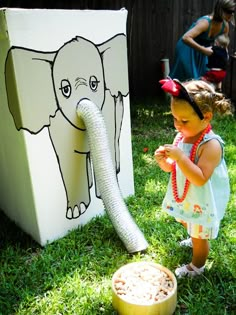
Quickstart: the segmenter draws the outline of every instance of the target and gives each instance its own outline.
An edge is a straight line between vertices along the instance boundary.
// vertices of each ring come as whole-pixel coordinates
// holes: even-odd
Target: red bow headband
[[[162,89],[173,96],[186,100],[192,107],[199,117],[202,120],[204,117],[200,109],[193,99],[189,94],[186,89],[181,83],[179,80],[175,79],[167,78],[168,79],[163,79],[159,81],[162,85]]]

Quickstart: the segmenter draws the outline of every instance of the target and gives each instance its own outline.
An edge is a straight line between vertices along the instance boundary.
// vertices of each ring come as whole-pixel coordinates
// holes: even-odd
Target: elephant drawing
[[[128,85],[126,38],[125,34],[118,34],[100,44],[96,44],[85,38],[78,36],[67,42],[56,51],[50,52],[38,51],[22,47],[11,46],[6,59],[5,70],[6,85],[9,109],[13,118],[17,131],[25,130],[34,135],[38,134],[43,128],[48,128],[48,133],[55,153],[65,190],[67,200],[66,219],[76,219],[85,212],[91,201],[91,195],[90,190],[94,181],[96,197],[101,198],[93,175],[86,129],[82,119],[76,114],[76,108],[80,101],[86,99],[92,101],[102,112],[106,123],[114,166],[117,174],[120,170],[120,159],[119,142],[124,110],[123,98],[129,94]]]

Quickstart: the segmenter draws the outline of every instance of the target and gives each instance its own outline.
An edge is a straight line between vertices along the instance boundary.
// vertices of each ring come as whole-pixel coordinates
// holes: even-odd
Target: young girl
[[[174,120],[174,125],[178,132],[174,140],[173,144],[166,144],[158,148],[155,152],[155,159],[162,170],[166,172],[171,172],[171,176],[166,195],[163,202],[163,209],[186,227],[188,233],[192,238],[184,241],[183,244],[192,245],[192,261],[188,264],[176,269],[175,272],[178,277],[200,275],[204,270],[205,263],[209,253],[209,245],[208,240],[216,238],[219,230],[220,222],[224,215],[225,210],[230,194],[227,170],[224,159],[224,151],[223,147],[224,143],[221,138],[212,131],[210,123],[214,113],[218,112],[221,114],[231,113],[231,103],[220,93],[216,93],[213,87],[204,81],[197,80],[189,81],[182,85],[178,80],[169,78],[161,81],[160,82],[164,91],[172,94],[171,105],[171,110]]]

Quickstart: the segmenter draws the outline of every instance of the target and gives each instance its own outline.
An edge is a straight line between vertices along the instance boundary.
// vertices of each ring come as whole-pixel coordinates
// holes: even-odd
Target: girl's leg
[[[175,270],[175,274],[180,278],[187,275],[190,276],[194,276],[202,274],[204,272],[204,268],[209,252],[209,243],[207,239],[200,239],[191,237],[192,241],[192,259],[191,263],[188,264],[178,268]]]
[[[200,233],[209,237],[211,236],[213,239],[213,236],[217,235],[218,229],[215,229],[214,231],[199,225],[193,224],[183,224],[183,222],[181,222],[183,225],[187,227],[187,231],[189,235],[194,235],[195,237],[191,236],[192,250],[192,259],[191,263],[188,264],[178,268],[174,271],[178,278],[179,277],[188,276],[194,276],[202,274],[204,271],[204,267],[209,254],[209,243],[208,239],[206,239],[198,238],[199,234]]]
[[[192,264],[198,268],[200,268],[204,266],[206,262],[207,258],[209,254],[209,243],[207,239],[201,239],[193,238],[192,236],[192,250],[193,254],[192,259]]]
[[[187,228],[187,223],[183,221],[179,222],[185,227],[186,230]]]

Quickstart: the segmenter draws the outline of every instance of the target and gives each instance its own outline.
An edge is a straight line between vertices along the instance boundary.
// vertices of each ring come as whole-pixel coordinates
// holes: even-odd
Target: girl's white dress
[[[184,221],[188,223],[197,224],[201,225],[207,228],[218,229],[220,222],[224,216],[230,193],[229,179],[227,169],[224,158],[224,143],[220,136],[213,134],[206,134],[204,138],[197,148],[195,163],[197,163],[199,147],[204,143],[212,139],[217,139],[221,145],[222,149],[222,158],[220,164],[215,169],[210,179],[202,186],[197,186],[193,184],[190,184],[188,193],[184,201],[178,204],[174,199],[172,191],[171,177],[168,184],[167,192],[163,201],[162,207],[168,214],[176,218],[176,219]],[[176,175],[177,179],[178,195],[182,197],[185,181],[186,179],[176,165]],[[181,140],[177,146],[182,149],[188,157],[189,155],[193,144],[183,143]]]

